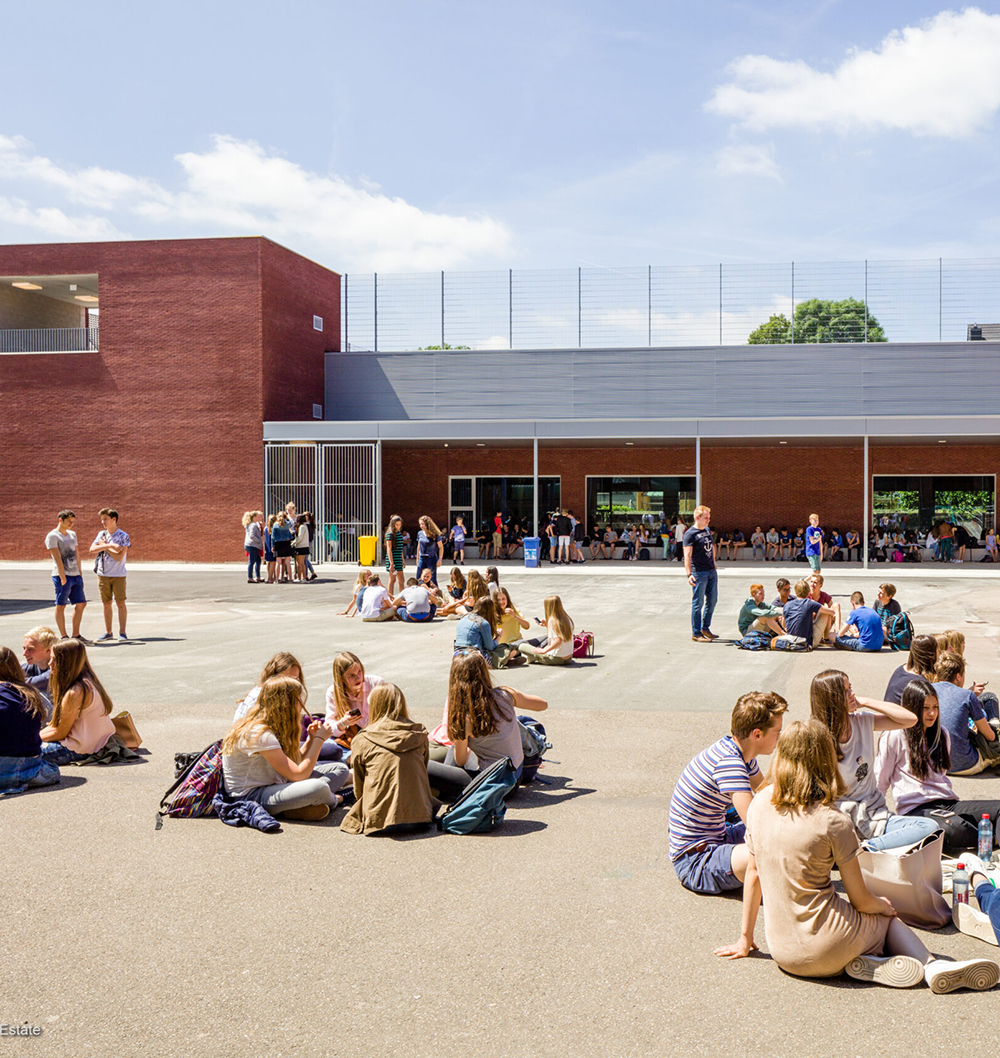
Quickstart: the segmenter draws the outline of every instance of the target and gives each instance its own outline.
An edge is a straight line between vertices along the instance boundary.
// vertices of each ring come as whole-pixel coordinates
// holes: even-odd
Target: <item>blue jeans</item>
[[[873,652],[879,652],[875,650],[867,650],[862,646],[860,637],[848,636],[836,636],[835,645],[838,649],[847,649],[856,651]]]
[[[680,855],[673,863],[676,875],[683,886],[693,892],[715,894],[740,888],[743,884],[731,869],[731,857],[735,846],[745,843],[745,825],[741,822],[727,826],[724,842]]]
[[[692,627],[692,635],[696,636],[710,629],[711,621],[717,601],[718,586],[717,573],[714,569],[706,571],[693,571],[695,583],[692,589],[692,609],[691,613]]]
[[[881,837],[867,839],[862,842],[864,848],[873,851],[897,848],[914,843],[942,829],[939,823],[931,818],[921,817],[891,815],[888,820],[885,830]]]
[[[981,911],[986,914],[989,918],[995,934],[1000,942],[1000,890],[996,889],[989,883],[984,883],[975,888],[975,895]]]
[[[67,765],[75,761],[83,760],[87,755],[74,752],[59,742],[42,742],[41,747],[41,756],[47,763],[59,766]]]
[[[247,546],[246,549],[248,556],[248,565],[247,574],[248,580],[260,578],[261,556],[261,551],[258,547]]]
[[[396,612],[396,616],[402,621],[415,622],[425,622],[433,619],[437,609],[435,604],[430,604],[430,608],[427,612],[419,614],[410,614],[405,607],[399,607]]]
[[[435,558],[426,558],[422,555],[418,559],[415,576],[418,582],[420,581],[422,572],[426,568],[431,570],[431,579],[435,586],[437,586],[437,577],[436,572],[437,566],[437,562]]]

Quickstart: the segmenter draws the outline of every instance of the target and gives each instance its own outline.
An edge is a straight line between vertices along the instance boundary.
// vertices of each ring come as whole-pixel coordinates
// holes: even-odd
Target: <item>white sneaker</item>
[[[967,903],[958,903],[953,906],[953,923],[959,931],[968,935],[995,946],[1000,944],[990,919],[986,914]]]
[[[890,987],[905,988],[914,986],[924,979],[925,967],[915,958],[899,955],[888,957],[864,955],[855,958],[845,968],[845,972],[852,978]]]
[[[924,977],[931,991],[936,994],[945,994],[963,988],[980,991],[992,989],[1000,980],[1000,965],[988,959],[979,959],[954,962],[941,959],[933,959],[924,966]]]
[[[961,859],[970,878],[970,889],[973,872],[981,874],[996,888],[997,884],[996,872],[991,865],[986,863],[976,855],[971,853],[963,853]]]

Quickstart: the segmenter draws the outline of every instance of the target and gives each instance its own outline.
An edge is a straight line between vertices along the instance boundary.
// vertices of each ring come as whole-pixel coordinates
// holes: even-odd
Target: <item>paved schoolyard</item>
[[[201,748],[226,730],[234,702],[252,683],[269,654],[287,648],[302,658],[314,708],[320,709],[334,653],[347,648],[404,689],[413,714],[430,727],[441,717],[454,626],[368,625],[334,615],[346,604],[356,569],[322,566],[320,583],[247,586],[241,567],[135,566],[129,575],[132,643],[95,646],[93,662],[118,707],[131,709],[149,752],[141,765],[64,770],[63,786],[1,801],[4,927],[0,941],[0,1023],[38,1023],[41,1038],[0,1041],[15,1053],[89,1055],[583,1055],[904,1054],[940,1046],[940,1039],[991,1040],[1000,993],[933,996],[924,987],[902,993],[838,980],[806,981],[783,975],[764,954],[736,964],[716,960],[711,948],[739,934],[739,899],[694,897],[679,886],[667,858],[667,811],[672,784],[688,759],[727,729],[728,714],[740,692],[774,688],[789,699],[791,718],[806,716],[809,679],[828,665],[845,669],[860,692],[879,695],[899,654],[744,654],[726,641],[696,645],[689,640],[688,590],[677,564],[592,563],[580,568],[505,569],[502,578],[525,615],[540,615],[543,596],[558,592],[578,625],[596,633],[597,656],[568,669],[518,668],[505,681],[548,698],[552,786],[532,788],[515,801],[500,832],[480,837],[361,838],[339,832],[340,812],[320,824],[287,824],[277,836],[227,828],[216,820],[168,820],[155,832],[156,801],[172,780],[173,752]],[[929,567],[827,570],[827,589],[842,601],[890,576],[919,631],[962,629],[973,677],[1000,681],[998,578],[982,567]],[[47,566],[0,564],[0,642],[18,648],[25,629],[52,620]],[[715,631],[731,635],[749,583],[803,570],[745,562],[723,570]],[[924,937],[932,949],[957,958],[1000,953],[949,929]],[[1000,796],[1000,779],[957,779],[959,793]],[[99,604],[90,604],[83,634],[100,633]]]

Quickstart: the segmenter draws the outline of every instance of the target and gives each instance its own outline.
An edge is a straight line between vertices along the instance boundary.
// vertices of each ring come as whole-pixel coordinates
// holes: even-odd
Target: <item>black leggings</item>
[[[903,814],[907,816],[924,816],[932,819],[940,825],[944,832],[944,846],[950,850],[976,849],[978,841],[978,825],[983,814],[988,814],[995,832],[998,815],[1000,815],[1000,801],[994,800],[972,801],[960,801],[940,800],[921,804]],[[948,812],[950,815],[935,815],[933,811]]]
[[[471,773],[463,768],[438,762],[431,760],[427,766],[429,783],[431,787],[438,791],[437,795],[440,800],[447,804],[453,803],[475,777],[475,773]]]

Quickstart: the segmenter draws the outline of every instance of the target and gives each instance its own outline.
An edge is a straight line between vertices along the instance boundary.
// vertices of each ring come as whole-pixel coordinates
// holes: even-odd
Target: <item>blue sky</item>
[[[0,241],[10,243],[100,238],[264,234],[339,271],[528,268],[999,256],[997,111],[1000,106],[1000,3],[962,9],[910,0],[743,3],[487,3],[177,2],[164,6],[96,1],[85,9],[58,1],[43,5],[7,5],[5,71],[9,99],[0,122]]]

